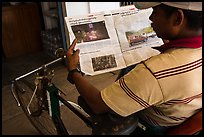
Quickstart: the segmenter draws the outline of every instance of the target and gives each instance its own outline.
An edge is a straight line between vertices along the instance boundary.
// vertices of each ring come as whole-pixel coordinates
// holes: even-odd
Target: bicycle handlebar
[[[34,69],[34,70],[29,72],[14,79],[16,81],[17,81],[23,78],[36,72],[42,69],[46,68],[46,67],[51,65],[64,59],[65,58],[66,58],[65,54],[64,56],[56,59],[46,64],[45,64],[40,67],[36,69]]]
[[[25,74],[18,77],[11,81],[11,90],[14,97],[17,102],[17,105],[20,106],[20,104],[14,92],[14,83],[23,78],[36,72],[47,67],[48,66],[60,61],[64,59],[65,58],[67,57],[65,55],[52,61],[46,64],[45,64],[38,68],[33,70],[34,71],[31,71]]]

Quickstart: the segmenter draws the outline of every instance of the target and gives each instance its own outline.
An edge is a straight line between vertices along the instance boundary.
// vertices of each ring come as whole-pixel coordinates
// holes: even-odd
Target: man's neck
[[[186,30],[180,33],[181,34],[177,37],[180,39],[181,38],[185,38],[198,36],[202,35],[202,29],[198,30],[188,30],[190,29]]]

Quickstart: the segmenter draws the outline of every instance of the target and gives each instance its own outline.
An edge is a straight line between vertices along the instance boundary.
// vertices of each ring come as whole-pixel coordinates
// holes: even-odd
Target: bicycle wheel
[[[37,130],[40,133],[44,135],[57,135],[57,131],[52,119],[49,114],[49,110],[48,110],[47,106],[40,106],[39,102],[40,104],[47,102],[47,100],[43,99],[44,100],[40,99],[39,98],[37,94],[34,94],[34,97],[33,94],[35,89],[35,85],[30,83],[27,81],[22,79],[15,83],[16,95],[18,99],[21,106],[21,107],[32,124]],[[33,99],[31,103],[28,111],[27,107],[32,97],[33,96]],[[41,92],[45,92],[47,91],[43,91]],[[30,109],[30,114],[29,112]],[[44,101],[46,102],[43,102]]]

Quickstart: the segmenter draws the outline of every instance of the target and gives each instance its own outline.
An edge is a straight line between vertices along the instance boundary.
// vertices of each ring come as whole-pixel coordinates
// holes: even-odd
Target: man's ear
[[[184,20],[184,14],[182,10],[178,9],[175,13],[174,11],[174,25],[176,25],[177,26],[182,24]]]

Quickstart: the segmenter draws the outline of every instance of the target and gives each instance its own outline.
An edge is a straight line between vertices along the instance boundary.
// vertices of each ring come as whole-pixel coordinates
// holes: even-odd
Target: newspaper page
[[[75,49],[80,49],[80,67],[81,71],[85,73],[87,75],[95,75],[107,72],[113,71],[124,68],[126,66],[120,47],[113,20],[111,14],[106,14],[103,12],[97,12],[99,13],[95,13],[84,16],[70,17],[65,17],[65,19],[69,33],[71,41],[76,38],[77,38],[77,43]]]
[[[159,54],[160,52],[150,47],[161,46],[163,43],[162,39],[158,38],[153,30],[151,26],[151,21],[149,20],[149,16],[150,16],[152,12],[152,8],[141,10],[137,9],[134,5],[131,5],[122,7],[118,10],[113,10],[112,12],[114,20],[115,26],[119,40],[122,52],[127,66],[138,63],[152,56]]]

